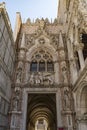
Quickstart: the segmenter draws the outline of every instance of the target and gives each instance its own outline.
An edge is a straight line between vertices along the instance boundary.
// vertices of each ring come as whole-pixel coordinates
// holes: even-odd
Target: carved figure
[[[54,82],[53,76],[49,76],[51,77],[48,77],[49,81],[49,84],[53,84]]]
[[[15,96],[13,98],[13,110],[16,111],[18,110],[19,100],[19,95],[20,93],[17,89],[15,92]]]
[[[65,89],[67,90],[64,90],[64,104],[66,105],[64,105],[68,110],[70,107],[70,97],[69,90]]]
[[[39,41],[40,44],[44,44],[45,43],[45,39],[44,38],[40,38]]]
[[[53,84],[54,83],[54,79],[53,75],[46,75],[43,73],[39,72],[36,74],[31,74],[29,82],[32,84],[45,84],[45,83],[49,84]]]
[[[23,68],[19,68],[17,71],[16,80],[17,83],[20,83],[21,81],[22,69]]]
[[[18,100],[19,99],[15,98],[13,100],[13,110],[16,111],[17,111],[18,105]]]
[[[63,67],[62,69],[63,81],[65,83],[69,82],[68,81],[67,76],[67,71],[66,67]]]
[[[39,75],[36,75],[35,78],[35,82],[36,84],[40,84],[40,80]]]
[[[40,73],[39,74],[40,83],[43,84],[43,75],[44,74]]]
[[[34,79],[34,75],[32,74],[31,73],[30,79],[30,83],[33,84],[35,83]]]
[[[46,76],[43,78],[45,79],[43,80],[48,82],[48,84],[53,84],[54,83],[53,76]]]

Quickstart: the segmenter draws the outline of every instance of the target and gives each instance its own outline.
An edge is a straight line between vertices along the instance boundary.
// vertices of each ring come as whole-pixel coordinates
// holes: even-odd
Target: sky
[[[49,18],[49,20],[54,19],[57,17],[58,4],[58,0],[26,0],[28,1],[24,0],[0,0],[0,4],[1,2],[5,2],[6,3],[6,7],[10,20],[12,27],[13,31],[14,29],[16,17],[16,12],[20,12],[21,13],[22,21],[22,22],[26,22],[27,19],[30,18],[32,22],[34,18],[35,21],[36,18],[40,18],[41,20],[42,16],[44,18]]]

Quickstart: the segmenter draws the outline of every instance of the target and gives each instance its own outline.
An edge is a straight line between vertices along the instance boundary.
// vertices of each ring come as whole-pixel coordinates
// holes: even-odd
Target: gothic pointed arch
[[[77,113],[79,116],[79,113],[81,117],[83,115],[84,116],[87,112],[87,82],[86,81],[82,81],[84,82],[81,82],[79,88],[77,90],[76,97],[76,101]]]
[[[81,105],[80,103],[81,114],[86,115],[87,115],[87,86],[84,86],[83,90],[82,88],[81,97]]]

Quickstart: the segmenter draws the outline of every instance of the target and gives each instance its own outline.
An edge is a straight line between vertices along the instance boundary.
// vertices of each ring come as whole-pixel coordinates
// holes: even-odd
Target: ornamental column
[[[77,70],[75,60],[74,54],[73,45],[70,40],[69,38],[67,41],[68,54],[70,67],[70,76],[72,81],[70,82],[74,83],[76,81],[77,77]]]
[[[25,34],[23,34],[22,37],[20,48],[20,49],[17,62],[17,67],[15,75],[16,74],[15,84],[14,82],[12,89],[13,93],[12,97],[11,101],[12,100],[11,104],[10,117],[11,119],[10,130],[22,130],[20,129],[22,118],[21,120],[22,112],[22,108],[21,110],[22,106],[21,108],[22,102],[22,97],[23,97],[21,88],[23,80],[24,68],[24,61],[26,52],[25,43]]]
[[[68,70],[67,66],[65,53],[64,49],[64,45],[62,33],[60,30],[59,39],[59,54],[60,66],[61,76],[60,74],[61,78],[61,83],[66,84],[68,84]]]

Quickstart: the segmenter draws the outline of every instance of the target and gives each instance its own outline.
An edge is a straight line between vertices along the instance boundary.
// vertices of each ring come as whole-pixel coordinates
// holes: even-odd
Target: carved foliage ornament
[[[87,0],[81,0],[81,3],[85,10],[86,9],[87,11]]]
[[[29,48],[35,44],[34,36],[30,35],[26,35],[26,43],[28,48]]]
[[[59,36],[57,35],[52,35],[51,38],[51,46],[52,44],[54,48],[57,49],[59,44],[58,45],[59,41]]]
[[[40,44],[44,44],[45,43],[45,39],[44,38],[40,38],[39,41]]]

